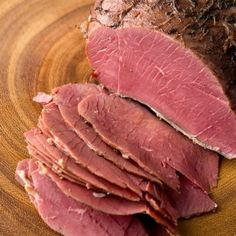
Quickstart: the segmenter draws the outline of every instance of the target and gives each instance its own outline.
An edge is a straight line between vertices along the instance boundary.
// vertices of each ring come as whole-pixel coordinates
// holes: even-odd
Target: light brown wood
[[[84,51],[85,42],[78,27],[87,17],[93,1],[73,0],[0,0],[0,235],[7,236],[24,235],[28,236],[49,235],[57,235],[45,225],[30,202],[25,192],[17,183],[14,178],[15,167],[18,161],[28,157],[24,142],[23,133],[35,125],[41,110],[40,106],[32,102],[32,97],[39,91],[50,92],[52,88],[66,83],[86,80],[91,72]],[[232,236],[236,234],[236,161],[224,161],[221,166],[221,171],[219,185],[214,191],[213,196],[220,207],[216,213],[206,215],[181,222],[179,228],[181,234],[185,236]]]

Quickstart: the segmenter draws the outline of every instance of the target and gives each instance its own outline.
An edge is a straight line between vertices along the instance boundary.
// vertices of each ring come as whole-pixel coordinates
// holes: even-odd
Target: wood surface
[[[52,88],[70,82],[86,81],[90,74],[91,70],[86,59],[84,50],[85,42],[79,28],[80,23],[87,19],[93,1],[77,0],[0,0],[0,236],[47,236],[57,235],[46,226],[38,215],[23,189],[15,180],[14,173],[18,161],[28,157],[24,140],[23,133],[35,125],[41,110],[40,106],[32,102],[32,98],[39,91],[50,92]],[[214,189],[212,196],[219,206],[218,210],[214,213],[186,220],[180,222],[179,231],[182,236],[236,236],[236,161],[230,161],[222,160],[218,187]]]

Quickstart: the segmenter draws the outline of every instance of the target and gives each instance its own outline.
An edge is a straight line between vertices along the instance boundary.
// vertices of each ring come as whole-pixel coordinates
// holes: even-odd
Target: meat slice
[[[61,178],[64,178],[70,181],[83,186],[86,186],[86,183],[81,179],[68,172],[63,170],[60,166],[54,163],[55,164],[52,164],[51,159],[39,152],[36,148],[31,145],[27,145],[27,149],[30,156],[36,161],[41,164],[46,166],[54,172]],[[96,187],[91,186],[91,190],[92,188],[95,192],[97,190]],[[98,191],[100,192],[99,189]],[[104,192],[103,194],[105,194]]]
[[[110,195],[100,198],[93,196],[93,192],[79,185],[73,183],[69,181],[60,179],[58,176],[48,169],[45,166],[43,172],[46,172],[47,174],[57,185],[66,195],[86,205],[91,207],[96,210],[109,214],[116,215],[130,215],[140,213],[144,213],[150,216],[158,223],[165,227],[167,231],[174,234],[176,230],[173,223],[164,218],[159,212],[153,210],[150,206],[143,202],[136,202],[130,201],[114,196]]]
[[[31,199],[43,220],[54,230],[66,236],[75,236],[80,235],[93,236],[95,232],[99,236],[111,235],[122,236],[126,235],[131,236],[135,235],[140,236],[148,236],[142,225],[135,217],[129,216],[117,216],[109,215],[93,210],[92,209],[65,195],[48,176],[40,174],[36,166],[33,167],[35,169],[29,173],[29,160],[24,160],[18,164],[16,172],[16,177],[21,185],[25,187]],[[31,189],[30,189],[26,186],[31,186]],[[31,164],[31,169],[32,169],[32,162]]]
[[[142,28],[126,28],[119,30],[114,30],[109,28],[101,27],[91,34],[88,41],[88,55],[97,76],[98,81],[112,91],[122,96],[129,97],[149,106],[158,116],[164,119],[175,128],[203,147],[213,150],[221,154],[230,159],[236,157],[236,116],[229,106],[229,100],[225,95],[221,85],[218,81],[216,76],[208,66],[190,50],[185,47],[177,41],[159,32],[150,31]]]
[[[26,140],[29,144],[27,147],[30,155],[34,158],[40,161],[45,164],[60,176],[66,179],[79,184],[95,191],[95,196],[97,192],[99,196],[104,196],[108,193],[110,193],[126,199],[136,201],[140,199],[135,194],[129,190],[118,187],[103,179],[96,176],[89,172],[84,168],[77,164],[70,158],[63,153],[58,149],[51,143],[51,139],[44,135],[39,129],[35,128],[25,133]],[[177,212],[171,205],[167,196],[163,197],[163,194],[159,187],[155,184],[143,179],[133,175],[129,174],[129,178],[138,186],[143,193],[144,197],[147,193],[153,195],[145,199],[151,203],[155,202],[154,208],[160,211],[164,216],[169,217],[175,222],[177,218]],[[149,187],[155,185],[155,187]]]
[[[157,185],[157,184],[141,178],[137,178],[136,176],[130,176],[132,180],[136,183],[145,194],[144,197],[154,208],[155,209],[157,208],[165,217],[169,217],[174,221],[176,221],[177,217],[178,214],[176,210],[171,204],[169,200],[169,197],[165,194],[165,190],[163,186]]]
[[[154,181],[161,182],[156,178],[134,164],[126,160],[113,149],[105,143],[89,124],[78,114],[77,107],[78,104],[81,100],[89,95],[94,94],[104,93],[104,90],[101,89],[101,87],[94,84],[69,84],[57,88],[53,90],[53,100],[58,106],[62,116],[69,126],[73,128],[76,132],[90,148],[100,155],[101,155],[106,159],[112,162],[120,168],[129,172]]]
[[[204,190],[209,191],[211,186],[216,184],[218,172],[218,155],[210,151],[206,150],[195,144],[163,122],[159,120],[145,108],[138,104],[118,97],[114,95],[99,94],[101,95],[92,95],[84,99],[78,106],[78,111],[87,121],[91,123],[96,130],[106,142],[117,148],[139,163],[143,167],[150,170],[154,173],[158,173],[161,179],[168,185],[172,186],[178,180],[174,170],[176,170],[181,173]]]
[[[106,180],[123,188],[127,188],[135,192],[138,196],[142,197],[142,193],[140,189],[130,180],[126,173],[122,171],[110,162],[99,156],[91,150],[75,132],[69,127],[65,123],[56,104],[50,103],[43,108],[42,115],[42,121],[47,128],[48,131],[52,134],[54,142],[59,146],[65,151],[81,165],[86,168],[91,172],[100,177],[106,179]]]
[[[234,111],[236,111],[236,82],[235,78],[236,70],[236,62],[235,58],[236,46],[235,48],[236,32],[234,25],[236,23],[235,4],[233,1],[218,1],[214,0],[210,2],[208,0],[194,1],[175,1],[175,2],[163,0],[158,1],[154,0],[135,0],[131,1],[123,0],[97,0],[91,15],[90,20],[89,29],[90,33],[100,26],[105,26],[113,28],[136,27],[140,27],[162,32],[180,42],[187,48],[194,52],[216,75],[228,98]]]
[[[130,190],[128,189],[124,189],[101,178],[91,173],[86,169],[75,163],[75,161],[67,156],[50,143],[47,142],[48,138],[37,129],[33,129],[33,130],[26,132],[25,135],[27,142],[35,148],[28,146],[29,153],[36,159],[38,159],[42,162],[48,165],[53,170],[57,173],[65,178],[73,181],[74,182],[81,183],[89,188],[93,188],[102,193],[110,193],[130,200],[137,201],[139,200],[139,197]]]
[[[172,203],[173,205],[177,210],[179,214],[179,217],[186,218],[188,218],[194,215],[198,215],[212,211],[217,207],[217,204],[212,200],[210,198],[206,193],[202,192],[202,190],[192,184],[189,180],[182,176],[180,178],[181,187],[180,192],[182,193],[178,195],[174,192],[170,194],[169,195],[169,199],[172,198]]]
[[[128,123],[124,120],[126,113],[117,113],[115,119],[109,117],[115,114],[111,113],[113,108],[117,112],[120,108],[114,103],[110,104],[110,95],[106,95],[107,100],[103,100],[103,105],[102,110],[99,103],[96,99],[103,98],[105,97],[101,96],[93,96],[91,95],[83,100],[78,106],[78,110],[80,115],[84,117],[95,129],[103,139],[107,143],[113,147],[117,149],[127,158],[129,158],[138,163],[138,165],[153,175],[156,175],[158,178],[169,186],[176,190],[179,186],[178,176],[176,175],[175,170],[161,162],[163,160],[153,159],[155,160],[150,159],[149,154],[149,149],[145,150],[140,147],[139,141],[135,143],[137,141],[136,136],[132,141],[132,132],[135,136],[137,134],[136,128],[134,125],[135,120],[132,119],[128,120]],[[116,121],[117,118],[122,120],[120,124]],[[112,107],[111,109],[107,105],[107,101]],[[145,130],[145,133],[149,134]]]

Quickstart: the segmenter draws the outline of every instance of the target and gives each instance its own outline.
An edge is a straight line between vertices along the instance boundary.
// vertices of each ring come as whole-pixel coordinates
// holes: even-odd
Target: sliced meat
[[[101,27],[92,33],[89,38],[88,47],[88,55],[99,81],[106,87],[115,93],[131,98],[149,106],[158,116],[164,119],[175,128],[203,147],[213,150],[221,154],[230,159],[236,157],[236,115],[230,108],[228,99],[225,95],[222,88],[215,75],[210,68],[190,50],[186,48],[178,42],[159,32],[150,31],[142,28],[128,28],[117,30]]]
[[[156,206],[159,210],[164,216],[171,217],[172,220],[176,221],[177,217],[178,214],[176,210],[171,204],[169,200],[169,198],[165,193],[165,189],[161,186],[157,185],[157,184],[144,179],[131,176],[130,176],[134,182],[138,185],[145,194],[145,198],[151,205],[155,204],[154,208],[156,209]]]
[[[107,195],[107,189],[106,190],[107,185],[105,183],[105,189],[99,189],[104,181],[94,180],[91,185],[79,176],[77,175],[81,173],[81,170],[74,173],[74,174],[64,170],[58,164],[52,163],[54,158],[49,158],[44,154],[37,150],[32,145],[28,145],[27,148],[30,155],[37,160],[43,163],[49,168],[59,175],[58,176],[70,181],[71,182],[78,184],[94,191],[93,196],[104,197]],[[165,217],[174,222],[176,222],[177,218],[177,212],[171,205],[168,198],[162,199],[163,194],[156,191],[151,193],[154,195],[145,194],[149,191],[148,183],[141,182],[143,183],[138,183],[142,191],[144,192],[145,199],[155,210],[159,212]],[[110,187],[109,192],[121,197],[125,198],[129,200],[133,200],[138,201],[132,193],[125,189],[117,188],[116,186],[112,186],[108,184],[108,187]],[[69,164],[71,160],[69,159],[64,163]],[[131,178],[135,181],[137,181],[137,178]],[[90,183],[91,183],[91,177],[89,176]],[[163,200],[166,203],[163,206]],[[102,191],[105,190],[106,192]]]
[[[156,183],[153,183],[147,180],[145,180],[140,177],[134,175],[128,174],[129,178],[138,186],[143,193],[147,193],[151,194],[154,198],[160,202],[160,208],[164,210],[162,213],[165,214],[169,214],[173,220],[175,220],[177,215],[177,214],[176,210],[172,207],[169,201],[167,196],[165,195],[161,189],[162,186],[157,186]],[[43,142],[43,137],[41,137],[41,147],[48,149],[48,150],[55,159],[57,159],[57,156],[61,156],[62,160],[58,159],[57,162],[63,164],[64,168],[68,168],[72,174],[76,175],[82,171],[78,170],[77,169],[76,164],[73,164],[73,160],[69,159],[67,159],[67,156],[63,155],[62,154],[59,150],[45,142],[45,139]],[[91,184],[93,183],[93,186],[100,186],[92,182],[88,180],[86,181]],[[134,199],[135,196],[132,196],[132,199],[130,199],[130,193],[128,192],[129,201],[130,200]],[[123,193],[127,193],[124,191],[124,189],[121,193],[115,194],[119,196]],[[101,187],[102,186],[99,187],[106,190],[107,192],[107,188]],[[61,154],[55,154],[55,152],[59,152]],[[110,190],[109,192],[113,193],[115,192]],[[148,202],[150,198],[148,198],[147,200]],[[122,197],[128,198],[124,196]],[[29,139],[33,140],[32,138]],[[38,133],[37,130],[36,133]]]
[[[29,154],[35,159],[40,161],[50,168],[61,177],[62,177],[72,182],[74,182],[86,187],[89,189],[93,189],[96,196],[96,192],[100,194],[100,196],[105,196],[110,193],[126,199],[136,201],[140,199],[134,194],[129,190],[121,188],[107,181],[96,176],[89,172],[84,168],[75,163],[72,159],[68,157],[55,147],[41,131],[36,128],[25,133],[26,140],[29,144],[27,147]],[[145,198],[153,207],[166,217],[170,217],[174,222],[177,218],[177,214],[176,210],[172,207],[167,197],[163,200],[163,194],[160,190],[157,191],[158,187],[149,187],[149,185],[154,185],[149,182],[138,177],[133,175],[128,175],[131,179],[140,189],[144,193],[144,197],[149,192],[152,196]]]
[[[181,184],[180,195],[175,194],[177,193],[171,193],[169,196],[169,200],[172,196],[173,201],[172,202],[173,206],[177,209],[180,218],[181,217],[188,218],[194,215],[198,215],[212,211],[216,209],[217,205],[213,200],[211,200],[209,196],[200,189],[192,184],[189,180],[182,176],[181,175],[180,180]]]
[[[89,95],[94,94],[104,93],[104,90],[101,89],[101,87],[94,84],[69,84],[57,88],[53,90],[53,100],[58,106],[62,116],[69,126],[73,128],[76,132],[90,148],[100,155],[101,155],[106,159],[112,162],[120,168],[129,172],[154,181],[160,182],[158,179],[146,172],[142,169],[137,166],[126,160],[113,149],[105,143],[89,124],[78,114],[77,107],[78,104],[81,100]]]
[[[30,156],[36,161],[41,164],[46,166],[54,172],[61,178],[64,178],[70,181],[83,186],[86,186],[86,184],[83,180],[72,174],[68,172],[61,169],[61,167],[56,164],[52,164],[51,160],[46,156],[42,154],[31,145],[27,145],[27,149]],[[95,192],[97,191],[101,192],[97,188],[91,185],[91,190],[92,188]]]
[[[50,103],[43,108],[42,115],[42,121],[53,136],[54,142],[64,149],[66,152],[80,164],[91,172],[100,177],[106,179],[106,180],[123,188],[127,188],[135,192],[141,197],[142,193],[140,189],[130,180],[126,173],[122,171],[110,162],[99,156],[95,154],[71,128],[67,126],[62,117],[58,108],[56,104]]]
[[[78,106],[78,110],[80,115],[84,117],[95,129],[103,139],[107,143],[121,152],[125,158],[129,158],[138,163],[138,165],[153,175],[155,175],[162,181],[174,189],[177,189],[179,186],[178,177],[173,169],[167,165],[164,165],[160,159],[156,159],[152,160],[149,156],[149,149],[145,150],[141,148],[142,144],[139,144],[139,140],[137,140],[137,137],[129,137],[133,134],[136,135],[137,133],[133,118],[127,122],[123,120],[127,114],[125,113],[117,113],[118,117],[114,117],[110,118],[113,114],[111,109],[116,110],[120,108],[114,103],[110,104],[110,95],[105,95],[105,97],[99,95],[97,96],[93,96],[91,95],[83,100]],[[103,105],[96,99],[104,98],[106,99],[102,101]],[[116,118],[121,119],[121,124],[117,123]],[[107,106],[107,101],[110,105]],[[134,111],[128,110],[132,113]],[[100,105],[102,105],[102,109],[101,109]],[[145,133],[149,134],[145,130]],[[107,112],[109,113],[107,117]]]
[[[130,190],[121,188],[106,182],[99,179],[95,180],[96,176],[92,176],[92,178],[90,173],[87,173],[86,177],[89,178],[90,182],[86,182],[84,179],[85,173],[83,177],[83,178],[77,176],[82,172],[76,173],[72,173],[68,171],[63,169],[57,164],[51,162],[51,160],[48,160],[46,156],[45,155],[40,153],[31,146],[27,146],[30,155],[36,160],[38,160],[43,163],[55,173],[60,177],[67,180],[85,187],[94,191],[94,196],[103,197],[107,195],[112,194],[123,198],[132,201],[139,201],[140,199]]]
[[[101,211],[108,214],[119,215],[130,215],[140,213],[144,213],[152,217],[155,221],[163,226],[171,233],[175,234],[175,226],[166,219],[160,214],[156,211],[152,210],[152,208],[143,202],[134,202],[130,201],[114,196],[110,195],[100,198],[94,197],[92,191],[85,188],[79,185],[73,183],[69,181],[60,179],[57,175],[45,167],[48,175],[66,195],[84,204],[93,208],[93,209]]]
[[[112,193],[120,197],[130,200],[138,200],[130,191],[118,187],[108,183],[101,179],[95,179],[99,177],[94,178],[92,174],[86,172],[86,170],[79,168],[77,164],[74,165],[72,160],[65,156],[63,159],[63,155],[60,156],[61,160],[57,158],[58,155],[55,150],[52,153],[53,157],[48,153],[44,150],[39,151],[34,147],[30,143],[27,147],[29,154],[34,158],[45,164],[45,165],[56,173],[61,177],[74,183],[84,186],[89,189],[94,189],[94,196],[103,197],[107,195],[107,192]],[[130,175],[131,179],[137,184],[144,193],[145,199],[153,208],[172,221],[176,222],[177,218],[177,212],[171,205],[167,196],[163,197],[163,191],[157,191],[158,188],[149,182],[141,180],[134,176]],[[31,135],[29,131],[27,135],[28,140],[30,138],[31,142],[35,145],[48,149],[52,150],[52,148],[58,150],[54,147],[49,145],[46,140],[46,138],[44,142],[42,137],[40,137],[41,143],[37,143],[38,140],[32,142],[32,140],[36,139],[39,134],[39,131],[31,131]],[[33,134],[36,137],[29,137]],[[73,170],[70,172],[66,169]],[[81,171],[83,177],[81,179]],[[146,194],[146,192],[150,194]]]
[[[50,143],[48,141],[47,137],[43,134],[37,129],[33,129],[25,133],[26,141],[31,144],[37,150],[37,154],[32,148],[28,147],[29,152],[31,156],[45,163],[59,174],[62,170],[64,173],[63,177],[70,180],[82,182],[84,186],[90,188],[94,187],[102,192],[114,194],[127,199],[135,201],[138,201],[140,198],[129,189],[124,189],[105,180],[91,173],[86,169],[75,163],[75,161],[64,154],[54,146]]]
[[[87,121],[91,123],[96,130],[106,142],[125,153],[131,158],[138,162],[142,166],[149,169],[154,173],[158,173],[161,179],[168,185],[173,187],[178,180],[174,170],[178,171],[206,191],[209,191],[210,187],[216,184],[218,173],[218,156],[213,152],[206,150],[195,144],[163,122],[159,120],[146,109],[138,104],[118,97],[114,95],[99,94],[101,95],[92,95],[84,99],[78,106],[79,114],[83,116]]]
[[[87,207],[64,194],[48,176],[40,174],[37,169],[29,173],[28,170],[29,169],[28,164],[29,160],[25,160],[19,163],[16,172],[16,176],[20,184],[25,187],[30,184],[31,188],[31,191],[26,187],[28,193],[40,215],[45,222],[49,226],[54,230],[66,236],[75,236],[80,235],[93,236],[95,232],[99,236],[109,236],[111,235],[122,236],[126,235],[131,236],[135,235],[140,236],[148,236],[142,225],[135,217],[129,216],[114,216],[95,211]]]

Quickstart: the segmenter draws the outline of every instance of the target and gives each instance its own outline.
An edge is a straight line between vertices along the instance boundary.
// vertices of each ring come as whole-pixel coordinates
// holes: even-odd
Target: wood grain
[[[69,82],[86,81],[91,71],[87,62],[84,51],[85,42],[78,27],[87,17],[93,1],[74,0],[0,0],[0,235],[7,236],[24,235],[28,236],[49,235],[57,235],[44,224],[33,207],[24,191],[16,182],[14,178],[15,167],[18,161],[28,157],[24,143],[23,133],[35,125],[41,110],[40,106],[32,102],[32,97],[39,91],[50,92],[52,88]],[[232,236],[236,234],[236,161],[222,161],[219,185],[213,192],[213,196],[220,207],[216,213],[206,215],[181,222],[179,228],[181,234],[185,236]]]

